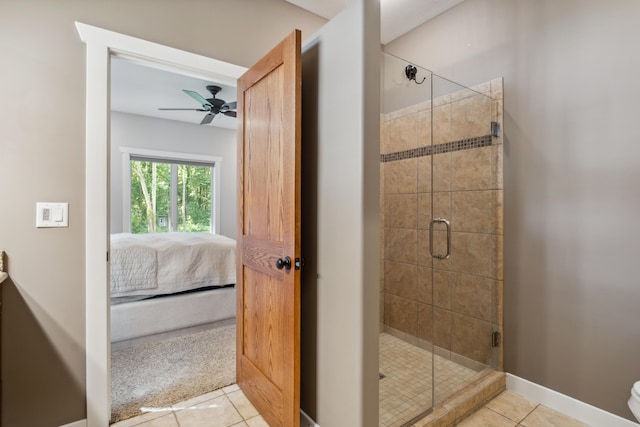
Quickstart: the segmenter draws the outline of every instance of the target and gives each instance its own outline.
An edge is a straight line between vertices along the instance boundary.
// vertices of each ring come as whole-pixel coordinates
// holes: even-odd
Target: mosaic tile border
[[[413,149],[379,155],[382,163],[420,157],[446,153],[456,151],[491,146],[494,138],[490,135],[485,135],[482,136],[444,143],[431,146],[426,146]]]

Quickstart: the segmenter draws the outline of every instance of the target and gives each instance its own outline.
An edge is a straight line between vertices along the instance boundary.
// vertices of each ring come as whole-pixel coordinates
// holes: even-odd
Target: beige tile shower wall
[[[502,329],[502,251],[503,217],[502,136],[492,139],[492,145],[488,146],[381,163],[382,254],[381,259],[381,318],[385,329],[417,344],[434,343],[441,355],[501,367],[501,350],[497,354],[491,350],[491,331]],[[433,113],[429,102],[406,108],[383,116],[381,123],[381,154],[388,154],[426,146],[444,143],[489,135],[491,121],[502,123],[502,79],[497,79],[468,90],[459,91],[433,100]],[[434,259],[429,254],[429,226],[433,211],[433,217],[449,218],[452,229],[451,258],[439,261]],[[437,228],[434,232],[434,253],[446,251],[446,232]]]

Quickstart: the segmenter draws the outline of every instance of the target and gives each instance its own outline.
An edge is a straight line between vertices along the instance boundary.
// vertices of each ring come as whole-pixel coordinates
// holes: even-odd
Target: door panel
[[[237,299],[237,382],[245,394],[271,426],[299,426],[300,386],[300,273],[293,264],[289,270],[275,262],[290,256],[292,265],[300,256],[300,179],[301,35],[297,29],[244,74],[238,81],[238,133],[239,191]]]
[[[244,93],[245,109],[245,131],[247,135],[244,156],[244,176],[246,177],[245,214],[245,231],[248,236],[275,241],[283,241],[283,214],[283,150],[282,129],[279,125],[281,118],[277,116],[283,109],[283,99],[279,96],[269,96],[274,93],[282,94],[283,78],[282,66],[279,66],[254,85],[248,88]]]
[[[285,298],[280,279],[262,273],[247,269],[245,273],[245,293],[244,324],[244,341],[245,345],[243,350],[245,357],[271,381],[275,384],[283,384],[283,375],[284,345],[278,336],[274,336],[274,332],[281,329],[285,321],[283,314],[284,310],[283,303]]]

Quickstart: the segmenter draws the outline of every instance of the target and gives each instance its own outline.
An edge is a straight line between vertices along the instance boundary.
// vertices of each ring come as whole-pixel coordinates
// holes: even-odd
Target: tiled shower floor
[[[437,355],[432,361],[432,353],[401,340],[387,333],[380,333],[380,373],[385,376],[379,382],[379,427],[398,427],[419,415],[431,406],[432,392],[432,362],[435,375],[436,402],[440,401],[469,384],[479,377],[479,373],[474,370],[464,367]]]

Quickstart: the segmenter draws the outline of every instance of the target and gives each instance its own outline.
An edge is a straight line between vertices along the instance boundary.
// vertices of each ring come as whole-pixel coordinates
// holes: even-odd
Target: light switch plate
[[[36,204],[36,228],[68,227],[68,203],[39,203]]]

